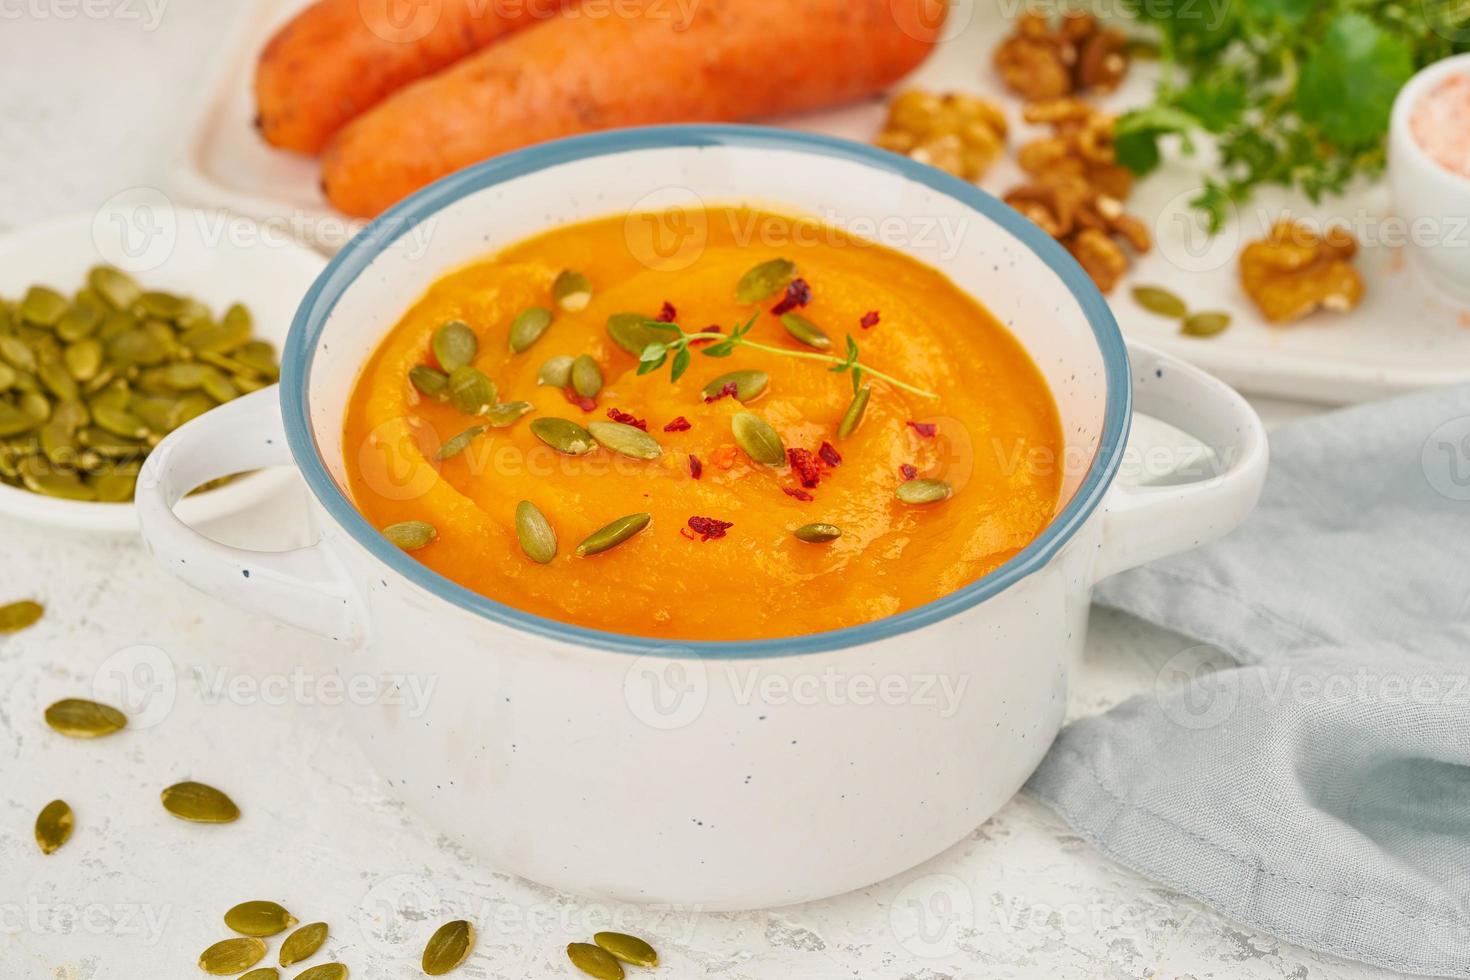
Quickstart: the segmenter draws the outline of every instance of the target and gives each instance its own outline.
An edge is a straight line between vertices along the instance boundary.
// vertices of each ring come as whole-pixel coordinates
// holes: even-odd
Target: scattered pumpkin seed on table
[[[1231,318],[1228,313],[1211,311],[1206,311],[1192,314],[1185,318],[1181,326],[1181,332],[1186,335],[1197,337],[1208,337],[1216,335],[1224,331],[1230,326]]]
[[[607,951],[596,945],[584,943],[570,943],[566,949],[567,957],[579,970],[599,980],[623,980],[625,973],[620,963]]]
[[[393,524],[383,528],[382,534],[395,545],[405,551],[413,551],[426,546],[437,538],[437,531],[433,525],[422,521],[411,520]]]
[[[37,817],[34,829],[36,841],[44,854],[48,855],[54,853],[68,841],[74,828],[74,816],[71,808],[64,800],[54,800],[45,806]]]
[[[85,699],[63,699],[45,708],[44,718],[49,727],[61,734],[75,738],[97,738],[117,732],[126,727],[127,721],[126,716],[116,708]]]
[[[278,903],[267,901],[249,901],[235,905],[224,914],[225,925],[234,931],[246,936],[263,938],[273,936],[295,925],[299,921]]]
[[[795,263],[781,257],[757,265],[744,274],[736,288],[736,299],[738,303],[747,304],[758,303],[772,296],[789,282],[795,273]]]
[[[297,975],[296,980],[346,980],[348,973],[347,965],[340,963],[327,963],[310,968]]]
[[[624,543],[648,527],[652,519],[649,513],[637,513],[620,518],[589,535],[576,549],[576,554],[580,557],[588,557],[608,551]]]
[[[658,955],[652,946],[640,938],[625,934],[605,931],[594,934],[594,943],[620,961],[637,966],[651,968],[658,966]]]
[[[547,564],[553,560],[557,552],[557,539],[554,530],[542,512],[531,501],[521,501],[517,506],[515,514],[515,523],[518,541],[522,550],[528,558],[540,564]]]
[[[274,967],[261,967],[250,971],[241,975],[237,980],[279,980],[280,975],[278,970]]]
[[[0,606],[0,633],[13,633],[29,627],[41,619],[44,613],[44,607],[31,600],[19,600]]]
[[[278,958],[279,965],[284,968],[308,959],[318,951],[328,938],[329,928],[325,922],[316,922],[302,926],[287,937],[280,947]]]
[[[234,938],[221,941],[207,948],[199,957],[198,966],[208,974],[225,976],[238,974],[252,967],[264,957],[267,951],[267,944],[259,938]]]
[[[1137,304],[1147,310],[1161,316],[1177,319],[1185,316],[1188,308],[1184,300],[1172,292],[1161,287],[1147,286],[1135,286],[1132,291],[1132,296]]]
[[[552,323],[553,315],[549,309],[534,307],[521,312],[513,321],[509,333],[509,347],[513,353],[521,353],[528,349],[539,340]]]
[[[587,276],[579,272],[568,269],[559,274],[553,285],[553,296],[558,306],[563,310],[569,312],[580,312],[588,306],[593,294],[593,287]]]
[[[165,809],[174,816],[187,821],[205,823],[231,823],[240,816],[240,809],[224,792],[207,785],[192,781],[185,781],[169,787],[162,791],[161,800]],[[241,971],[254,963],[240,967]]]
[[[771,466],[779,466],[785,463],[786,457],[784,445],[778,433],[764,419],[752,412],[742,411],[731,417],[731,430],[737,444],[756,462]]]
[[[706,399],[718,398],[728,384],[733,383],[736,387],[734,398],[743,404],[756,399],[765,392],[769,384],[769,376],[766,372],[757,370],[739,370],[720,375],[706,384],[702,390],[702,397]]]
[[[476,934],[472,924],[465,920],[454,920],[439,927],[428,941],[421,960],[422,971],[429,976],[442,976],[452,971],[467,959],[474,947]]]

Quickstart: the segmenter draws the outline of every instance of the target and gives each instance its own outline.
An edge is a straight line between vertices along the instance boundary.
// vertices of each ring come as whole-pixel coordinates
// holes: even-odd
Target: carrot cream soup
[[[861,624],[922,605],[965,586],[1008,560],[1043,531],[1058,506],[1062,441],[1058,414],[1047,385],[1022,347],[985,309],[942,275],[909,257],[807,220],[730,207],[704,213],[702,250],[673,268],[629,246],[629,219],[622,216],[559,228],[441,278],[407,312],[374,352],[356,385],[345,422],[347,472],[356,505],[386,535],[434,571],[506,605],[563,622],[621,633],[696,640],[735,640],[793,636]]]

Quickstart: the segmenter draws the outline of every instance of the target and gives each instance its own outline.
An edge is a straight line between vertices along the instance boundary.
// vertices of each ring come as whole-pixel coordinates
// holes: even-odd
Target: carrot
[[[553,17],[574,0],[439,0],[416,4],[395,0],[319,0],[292,19],[271,38],[260,55],[255,78],[257,126],[268,143],[281,148],[315,155],[339,128],[404,85],[430,74],[537,20]]]
[[[583,0],[582,6],[513,35],[430,78],[406,87],[340,131],[323,155],[323,187],[332,204],[351,215],[371,216],[439,177],[502,152],[575,133],[633,125],[685,121],[747,119],[844,103],[874,94],[909,72],[930,52],[943,25],[947,0]]]

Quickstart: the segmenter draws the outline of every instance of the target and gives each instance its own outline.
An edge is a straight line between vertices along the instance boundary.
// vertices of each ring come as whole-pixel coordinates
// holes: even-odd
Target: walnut
[[[1004,115],[992,104],[981,99],[956,93],[937,94],[913,89],[897,97],[891,105],[885,127],[875,141],[878,146],[904,154],[967,180],[976,181],[1003,150],[1008,127]]]
[[[1051,174],[1012,190],[1005,197],[1005,202],[1035,223],[1070,251],[1102,291],[1110,291],[1129,266],[1128,256],[1119,243],[1119,238],[1139,255],[1150,250],[1151,240],[1147,228],[1138,218],[1125,213],[1119,199],[1103,193],[1077,174]]]
[[[1085,228],[1062,242],[1097,285],[1105,293],[1111,291],[1128,268],[1129,262],[1121,247],[1104,232],[1093,228]]]
[[[1037,13],[1024,14],[1017,20],[1015,32],[998,46],[994,54],[994,64],[1006,85],[1027,100],[1053,99],[1086,91],[1105,93],[1116,89],[1128,72],[1127,35],[1115,29],[1104,27],[1090,14],[1074,12],[1065,15],[1054,30],[1047,16]]]
[[[1340,312],[1350,311],[1361,301],[1364,290],[1363,280],[1351,262],[1357,251],[1357,242],[1346,229],[1334,226],[1321,235],[1289,218],[1276,221],[1265,239],[1248,244],[1240,256],[1240,272],[1243,288],[1269,322],[1283,324],[1300,319],[1320,308]]]
[[[1025,108],[1024,117],[1028,122],[1051,125],[1053,133],[1024,145],[1018,152],[1017,160],[1023,170],[1038,177],[1061,173],[1081,176],[1103,193],[1122,200],[1131,193],[1134,174],[1117,164],[1114,140],[1115,118],[1074,97],[1032,103]]]

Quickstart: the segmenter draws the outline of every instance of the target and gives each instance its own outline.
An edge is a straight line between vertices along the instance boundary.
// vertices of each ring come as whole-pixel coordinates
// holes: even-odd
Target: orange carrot
[[[371,216],[439,177],[502,152],[570,134],[633,125],[683,121],[738,120],[840,104],[874,94],[910,72],[931,50],[945,18],[946,0],[583,0],[582,6],[508,37],[433,77],[406,87],[343,129],[328,146],[323,158],[323,188],[334,206],[352,215]]]
[[[412,4],[399,0],[317,0],[278,31],[261,52],[255,79],[258,128],[268,143],[281,148],[315,155],[339,128],[404,85],[435,72],[534,21],[551,18],[575,0],[436,0]]]

